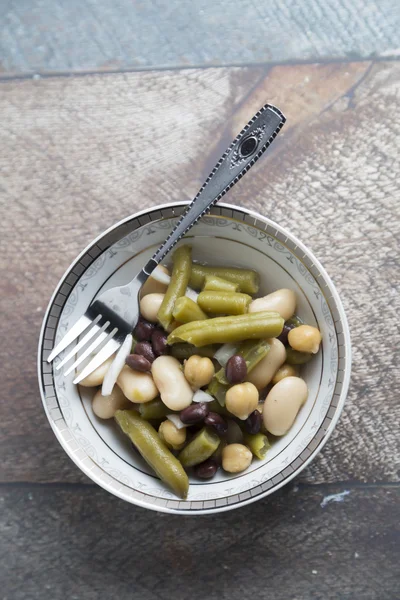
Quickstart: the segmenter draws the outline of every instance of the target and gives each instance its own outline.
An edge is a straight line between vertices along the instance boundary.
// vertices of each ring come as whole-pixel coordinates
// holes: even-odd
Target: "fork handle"
[[[194,199],[188,206],[178,222],[166,240],[144,267],[142,274],[147,278],[156,267],[176,244],[211,207],[224,196],[224,195],[255,163],[259,159],[275,138],[284,124],[286,119],[279,109],[266,103],[255,115],[236,137],[217,163]]]

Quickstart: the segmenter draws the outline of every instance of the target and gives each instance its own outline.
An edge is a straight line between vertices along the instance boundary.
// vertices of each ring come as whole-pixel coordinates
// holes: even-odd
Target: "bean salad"
[[[300,373],[301,366],[309,361],[319,350],[322,336],[317,328],[303,323],[296,314],[296,295],[291,289],[280,289],[263,297],[258,297],[259,277],[256,271],[249,269],[207,266],[193,261],[191,246],[183,245],[173,252],[171,273],[165,266],[159,266],[143,286],[140,303],[140,317],[124,356],[111,357],[79,385],[97,388],[92,401],[92,411],[100,419],[114,419],[147,463],[178,497],[187,498],[189,486],[189,474],[198,479],[211,479],[220,468],[227,473],[239,473],[246,470],[254,460],[264,460],[270,447],[271,436],[284,436],[291,428],[308,395],[307,385]],[[118,361],[119,366],[110,389],[105,394],[105,382]]]

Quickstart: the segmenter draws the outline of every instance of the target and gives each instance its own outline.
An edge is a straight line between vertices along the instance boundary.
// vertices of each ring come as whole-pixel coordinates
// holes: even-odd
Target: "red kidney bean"
[[[134,330],[133,335],[138,342],[143,341],[150,341],[153,333],[155,329],[155,325],[144,319],[140,318]]]
[[[247,375],[247,366],[245,360],[242,356],[238,355],[233,355],[228,361],[225,368],[225,373],[227,379],[230,384],[235,384],[242,383],[245,379]]]
[[[197,477],[204,479],[208,479],[214,476],[218,469],[218,464],[214,459],[210,458],[194,467],[194,472]]]
[[[144,342],[138,342],[135,346],[134,350],[135,354],[138,354],[143,356],[151,363],[155,360],[156,356],[153,350],[151,343],[147,341],[142,341]]]
[[[208,414],[209,410],[207,403],[201,402],[203,403],[195,403],[186,408],[180,412],[180,418],[183,423],[189,425],[195,424],[203,421]]]
[[[133,369],[137,371],[143,372],[147,372],[151,370],[151,362],[144,356],[140,354],[132,354],[127,357],[125,361],[128,366]]]
[[[262,420],[262,416],[260,412],[256,409],[256,410],[252,412],[244,422],[244,426],[247,432],[251,434],[255,434],[259,432],[261,428]]]
[[[285,345],[288,345],[288,335],[290,331],[296,327],[294,324],[285,324],[281,333],[277,338],[280,341]]]
[[[217,433],[221,435],[225,435],[228,430],[228,426],[226,420],[222,416],[218,414],[213,412],[209,412],[207,416],[205,417],[204,422],[207,425],[211,426],[215,429]]]
[[[202,422],[199,422],[197,423],[186,427],[187,433],[187,441],[190,441],[189,435],[194,435],[200,431],[203,427],[204,426]]]
[[[152,334],[151,339],[152,344],[154,352],[156,356],[164,355],[169,353],[169,348],[167,344],[167,334],[163,331],[159,329],[155,329]]]

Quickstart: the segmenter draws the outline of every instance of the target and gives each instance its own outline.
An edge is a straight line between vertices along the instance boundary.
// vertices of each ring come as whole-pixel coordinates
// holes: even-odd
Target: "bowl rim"
[[[182,509],[165,506],[150,504],[145,500],[130,497],[120,494],[105,481],[85,465],[70,449],[60,431],[56,426],[46,402],[46,394],[43,383],[42,362],[42,354],[45,330],[54,300],[71,271],[88,252],[94,246],[106,236],[126,223],[152,212],[178,209],[189,204],[189,202],[172,202],[158,205],[136,212],[119,221],[102,232],[88,244],[70,264],[60,279],[50,299],[44,315],[39,337],[37,363],[39,388],[44,411],[52,429],[58,441],[71,460],[95,483],[113,495],[138,506],[158,512],[173,514],[192,515],[213,514],[239,508],[266,497],[284,486],[305,469],[322,449],[330,437],[336,426],[342,412],[347,395],[351,376],[352,355],[350,331],[343,305],[335,286],[332,280],[313,252],[294,235],[290,231],[257,212],[241,206],[220,202],[215,206],[242,213],[275,228],[279,232],[295,243],[297,247],[312,259],[314,265],[322,274],[328,286],[340,317],[343,330],[345,353],[345,362],[344,377],[341,383],[340,397],[331,420],[324,435],[310,455],[285,478],[268,489],[254,496],[241,500],[235,504],[227,504],[213,508],[195,509]]]

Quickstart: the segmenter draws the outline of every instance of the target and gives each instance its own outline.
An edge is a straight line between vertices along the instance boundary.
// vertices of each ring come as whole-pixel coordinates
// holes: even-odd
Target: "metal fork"
[[[97,353],[73,381],[79,383],[118,350],[126,336],[131,333],[137,322],[139,314],[139,293],[141,287],[157,266],[175,245],[212,206],[251,168],[273,141],[286,121],[285,117],[276,107],[266,104],[256,114],[237,136],[219,160],[194,199],[189,205],[175,227],[162,245],[134,279],[126,285],[113,288],[101,294],[89,307],[85,313],[53,349],[48,358],[48,363],[52,361],[81,335],[86,332],[82,339],[70,351],[57,366],[58,370],[72,359],[83,348],[82,353],[66,371],[65,376],[73,371],[97,349]]]

